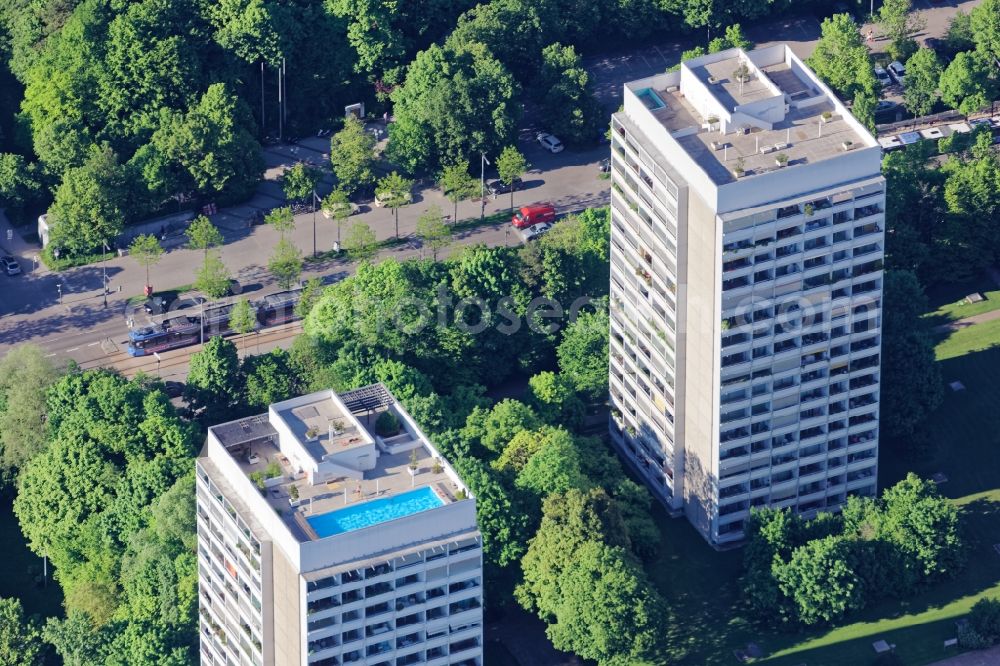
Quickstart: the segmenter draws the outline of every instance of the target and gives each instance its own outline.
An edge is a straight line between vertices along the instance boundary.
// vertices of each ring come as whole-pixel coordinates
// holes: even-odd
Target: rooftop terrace
[[[626,84],[626,113],[631,117],[648,113],[666,129],[674,140],[717,185],[776,170],[829,159],[854,148],[877,145],[874,139],[824,85],[798,59],[788,48],[781,44],[749,52],[734,49],[689,60],[679,70]],[[739,176],[735,173],[741,166],[743,170]]]
[[[327,535],[318,535],[307,519],[377,499],[393,497],[415,488],[430,487],[445,506],[467,496],[469,492],[408,415],[380,383],[357,391],[341,394],[325,391],[271,405],[269,413],[215,426],[209,429],[244,475],[258,488],[261,495],[300,542],[316,540]],[[379,417],[386,412],[393,414],[400,427],[393,433],[377,428]]]

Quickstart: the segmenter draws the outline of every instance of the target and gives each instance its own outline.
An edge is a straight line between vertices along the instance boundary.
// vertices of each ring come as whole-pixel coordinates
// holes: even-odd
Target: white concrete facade
[[[376,403],[326,391],[272,405],[268,414],[210,428],[205,449],[196,462],[201,663],[265,666],[337,666],[482,665],[483,640],[482,539],[476,523],[475,499],[419,427],[381,385],[365,388],[378,398]],[[328,535],[308,521],[342,509],[366,512],[371,504],[429,488],[442,504]],[[389,410],[399,419],[399,434],[386,439],[372,429],[373,416]],[[329,440],[316,436],[312,421],[330,418]],[[394,441],[405,451],[393,451]]]
[[[885,195],[880,146],[820,80],[783,44],[750,52],[735,49],[686,61],[678,71],[626,84],[624,109],[612,118],[610,391],[613,408],[611,434],[620,451],[673,513],[684,513],[710,543],[721,546],[739,540],[751,506],[789,507],[805,515],[839,508],[850,494],[876,493],[884,209]]]

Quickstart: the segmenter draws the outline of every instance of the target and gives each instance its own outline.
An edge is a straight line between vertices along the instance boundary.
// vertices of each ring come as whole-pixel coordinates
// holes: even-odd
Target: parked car
[[[554,154],[563,151],[564,147],[560,140],[553,135],[543,132],[536,135],[536,139],[543,148]]]
[[[877,102],[875,109],[875,113],[884,113],[895,110],[899,107],[899,103],[893,101],[887,100],[881,100]]]
[[[348,202],[340,205],[348,209],[347,216],[351,216],[357,214],[360,210],[360,206],[352,202]],[[331,219],[331,211],[326,208],[322,208],[322,214],[326,219]]]
[[[605,158],[599,162],[599,173],[606,173],[610,172],[611,166],[611,162],[610,158]]]
[[[516,191],[522,184],[521,178],[515,178],[511,185],[508,185],[501,180],[498,179],[487,182],[486,187],[487,193],[493,196],[509,193],[513,190]]]
[[[881,67],[876,66],[874,69],[874,73],[880,85],[884,87],[891,85],[892,81],[887,71]]]
[[[529,206],[522,207],[512,216],[512,222],[513,226],[519,229],[525,229],[536,224],[545,222],[552,223],[555,219],[555,209],[549,204],[536,204]]]
[[[9,276],[19,275],[22,271],[18,262],[13,256],[3,256],[0,262],[3,266],[4,272]]]
[[[391,199],[395,193],[385,192],[376,193],[374,204],[377,208],[386,205],[386,201]],[[403,198],[407,204],[412,201],[412,193],[410,192],[403,193]]]
[[[905,67],[898,61],[894,61],[888,65],[888,71],[892,78],[900,85],[904,85],[905,75]]]
[[[524,229],[519,229],[518,233],[525,243],[538,238],[551,229],[553,225],[547,222],[542,222]]]

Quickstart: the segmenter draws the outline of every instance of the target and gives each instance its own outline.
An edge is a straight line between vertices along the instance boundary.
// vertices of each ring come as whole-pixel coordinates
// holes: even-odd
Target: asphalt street
[[[0,211],[0,247],[20,255],[24,275],[0,278],[0,354],[12,345],[31,340],[40,345],[58,361],[72,360],[91,364],[122,350],[127,330],[125,322],[127,300],[141,294],[145,279],[144,270],[129,256],[54,274],[31,260],[38,250],[23,243],[6,241],[7,222]],[[328,164],[329,139],[308,137],[295,144],[266,146],[264,155],[267,171],[256,195],[247,203],[211,216],[226,236],[221,259],[253,298],[277,289],[265,267],[278,234],[266,225],[250,227],[247,222],[254,213],[283,204],[278,178],[285,167],[303,160],[322,167]],[[609,154],[606,146],[548,154],[533,140],[535,128],[525,127],[517,143],[531,165],[522,189],[515,194],[515,206],[550,201],[561,214],[608,202],[608,182],[598,177],[597,163]],[[680,53],[694,43],[674,41],[586,59],[585,64],[592,75],[596,94],[606,108],[613,110],[619,107],[622,83],[660,72],[677,61]],[[753,26],[747,30],[748,36],[762,46],[780,41],[788,42],[800,57],[810,55],[819,36],[819,22],[812,18],[795,17]],[[399,210],[399,235],[410,241],[381,254],[401,258],[421,255],[419,243],[413,236],[417,219],[430,205],[438,205],[449,216],[454,208],[433,185],[417,186],[412,204]],[[201,254],[178,246],[167,251],[150,273],[153,286],[159,291],[193,283]],[[312,253],[314,238],[319,253],[331,249],[336,239],[336,225],[319,214],[313,214],[298,214],[292,239],[305,255]],[[968,12],[982,0],[949,3],[918,0],[914,4],[928,22],[919,39],[944,36],[951,16],[959,9]],[[505,224],[474,229],[457,236],[455,245],[482,243],[493,245],[520,242]],[[361,220],[371,226],[380,240],[393,237],[395,230],[392,211],[365,205],[348,223]],[[335,260],[307,265],[306,277],[321,276],[329,283],[353,272],[350,262]],[[458,220],[479,215],[479,199],[459,203]],[[508,195],[486,200],[486,215],[509,208]],[[105,271],[111,292],[105,309],[100,288]],[[873,51],[884,49],[884,42],[875,41]],[[327,177],[320,194],[329,189],[331,176]],[[485,178],[496,177],[489,170]]]

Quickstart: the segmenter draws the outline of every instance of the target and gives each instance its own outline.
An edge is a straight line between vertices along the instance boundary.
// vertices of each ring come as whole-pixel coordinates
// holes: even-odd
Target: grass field
[[[0,544],[3,544],[3,556],[0,560],[0,597],[15,597],[20,598],[27,614],[38,614],[44,617],[61,615],[62,595],[58,584],[51,579],[52,570],[50,566],[48,584],[43,586],[35,582],[35,576],[42,574],[42,560],[27,549],[16,518],[12,510],[12,498],[8,495],[0,495]]]
[[[932,311],[924,315],[931,325],[939,325],[967,317],[1000,309],[1000,290],[996,289],[997,285],[987,276],[982,276],[974,281],[942,286],[928,292],[928,298]],[[986,299],[976,303],[968,303],[964,300],[966,296],[973,293],[981,293]]]
[[[955,636],[955,622],[983,595],[1000,597],[1000,558],[991,546],[1000,540],[1000,371],[1000,320],[966,328],[939,342],[936,351],[945,382],[960,380],[967,389],[956,393],[947,389],[943,404],[929,420],[934,451],[917,459],[905,459],[885,442],[880,455],[880,488],[885,488],[912,471],[926,477],[939,471],[949,478],[939,489],[962,509],[970,546],[968,567],[955,578],[906,600],[883,602],[849,618],[848,625],[795,634],[757,629],[745,616],[739,598],[740,551],[718,553],[709,548],[685,521],[656,514],[662,533],[661,558],[649,567],[651,577],[673,606],[673,623],[678,635],[686,637],[689,651],[682,664],[737,664],[733,651],[752,641],[761,646],[767,656],[756,662],[773,666],[858,666],[874,663],[873,641],[883,639],[896,645],[896,653],[908,666],[923,666],[955,654],[955,648],[945,649],[942,641]]]

